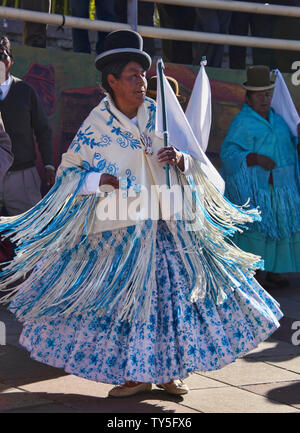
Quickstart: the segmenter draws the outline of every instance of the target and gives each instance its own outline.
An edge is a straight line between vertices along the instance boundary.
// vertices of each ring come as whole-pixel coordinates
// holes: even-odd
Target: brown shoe
[[[157,387],[163,389],[169,393],[169,394],[178,395],[183,395],[188,393],[189,392],[189,388],[188,387],[182,380],[178,379],[168,383],[164,384],[157,385]]]
[[[112,397],[126,397],[138,394],[139,393],[151,391],[152,387],[152,383],[140,383],[134,386],[128,386],[127,384],[119,385],[121,386],[116,386],[109,391],[108,395]]]

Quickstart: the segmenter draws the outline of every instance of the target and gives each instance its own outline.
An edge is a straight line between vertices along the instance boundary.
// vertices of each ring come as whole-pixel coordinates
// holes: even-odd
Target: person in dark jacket
[[[48,186],[52,186],[55,181],[55,170],[53,163],[52,132],[42,104],[35,90],[29,85],[20,79],[11,75],[10,71],[13,64],[13,58],[9,41],[7,37],[0,37],[0,60],[5,66],[5,81],[0,84],[0,109],[5,129],[11,140],[14,162],[4,177],[0,190],[4,207],[9,215],[15,215],[23,213],[35,205],[41,198],[40,185],[41,181],[35,165],[36,157],[35,138],[44,164],[46,181]]]
[[[0,112],[0,185],[1,185],[6,174],[13,162],[13,158],[11,142],[9,135],[5,131],[1,115]],[[12,243],[11,243],[9,239],[3,239],[0,233],[0,269],[2,272],[2,264],[12,259],[14,254],[14,247]],[[1,205],[2,198],[0,195],[0,207]],[[0,294],[1,297],[1,291]]]

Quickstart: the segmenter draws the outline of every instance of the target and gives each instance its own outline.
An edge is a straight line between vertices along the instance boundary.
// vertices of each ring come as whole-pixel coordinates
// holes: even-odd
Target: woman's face
[[[247,96],[247,102],[250,107],[264,118],[268,118],[268,114],[271,106],[271,104],[273,93],[273,89],[269,90],[253,92],[248,98]]]
[[[146,94],[147,87],[146,72],[139,63],[132,61],[126,65],[118,79],[111,74],[108,75],[108,81],[114,93],[114,98],[117,106],[122,110],[123,107],[127,107],[131,109],[137,109],[144,102]]]

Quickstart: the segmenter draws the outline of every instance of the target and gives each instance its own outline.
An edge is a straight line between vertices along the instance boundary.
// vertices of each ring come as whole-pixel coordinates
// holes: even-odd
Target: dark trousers
[[[251,34],[252,36],[269,38],[273,36],[274,17],[267,15],[233,12],[230,25],[230,34],[237,35],[247,36],[250,28]],[[230,46],[229,51],[230,69],[245,69],[246,65],[246,47]],[[253,64],[260,65],[266,65],[272,68],[274,67],[272,59],[272,49],[253,48],[252,52],[253,54]]]
[[[159,13],[160,23],[161,27],[185,30],[193,30],[195,15],[194,8],[174,5],[160,4],[158,2],[157,6]],[[179,40],[170,40],[162,39],[162,45],[164,56],[169,62],[183,64],[192,64],[192,44],[193,43]]]
[[[274,37],[281,39],[300,40],[300,18],[292,17],[285,17],[275,16],[274,19]],[[299,51],[283,50],[272,50],[273,54],[274,64],[281,72],[294,73],[293,64],[294,62],[300,60],[300,55]],[[276,3],[277,3],[289,6],[296,6],[300,7],[300,0],[277,0]]]
[[[150,3],[138,2],[138,25],[153,26],[154,22],[153,23],[154,7],[154,3]],[[121,0],[115,0],[115,9],[117,17],[117,21],[123,23],[127,23],[127,1]],[[155,46],[153,38],[149,38],[143,37],[143,50],[146,52],[152,57],[155,55]]]
[[[98,20],[100,20],[116,22],[116,15],[114,5],[114,0],[95,0],[96,12],[96,16]],[[91,53],[91,49],[89,39],[88,31],[83,29],[78,29],[72,28],[73,46],[73,51],[78,52]],[[71,12],[72,16],[76,17],[85,18],[89,18],[89,14],[90,0],[71,0],[70,2]],[[96,46],[96,53],[98,54],[103,51],[103,43],[105,38],[107,34],[106,32],[98,32],[98,36]]]
[[[231,11],[226,11],[200,8],[196,8],[196,14],[195,29],[204,32],[223,34],[228,34],[231,15]],[[221,67],[224,53],[224,45],[204,43],[193,43],[193,64],[199,65],[203,56],[206,56],[207,66],[216,67]]]
[[[46,46],[47,37],[46,33],[47,25],[43,24],[31,22],[24,22],[23,33],[23,44],[36,47],[45,48]],[[23,9],[49,13],[51,6],[51,0],[22,0],[20,5]]]

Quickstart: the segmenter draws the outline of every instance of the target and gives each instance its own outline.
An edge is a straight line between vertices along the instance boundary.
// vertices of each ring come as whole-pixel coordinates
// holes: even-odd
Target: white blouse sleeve
[[[86,177],[85,181],[78,192],[79,195],[87,195],[96,194],[97,191],[99,187],[100,177],[101,177],[101,173],[95,172],[90,172]]]

